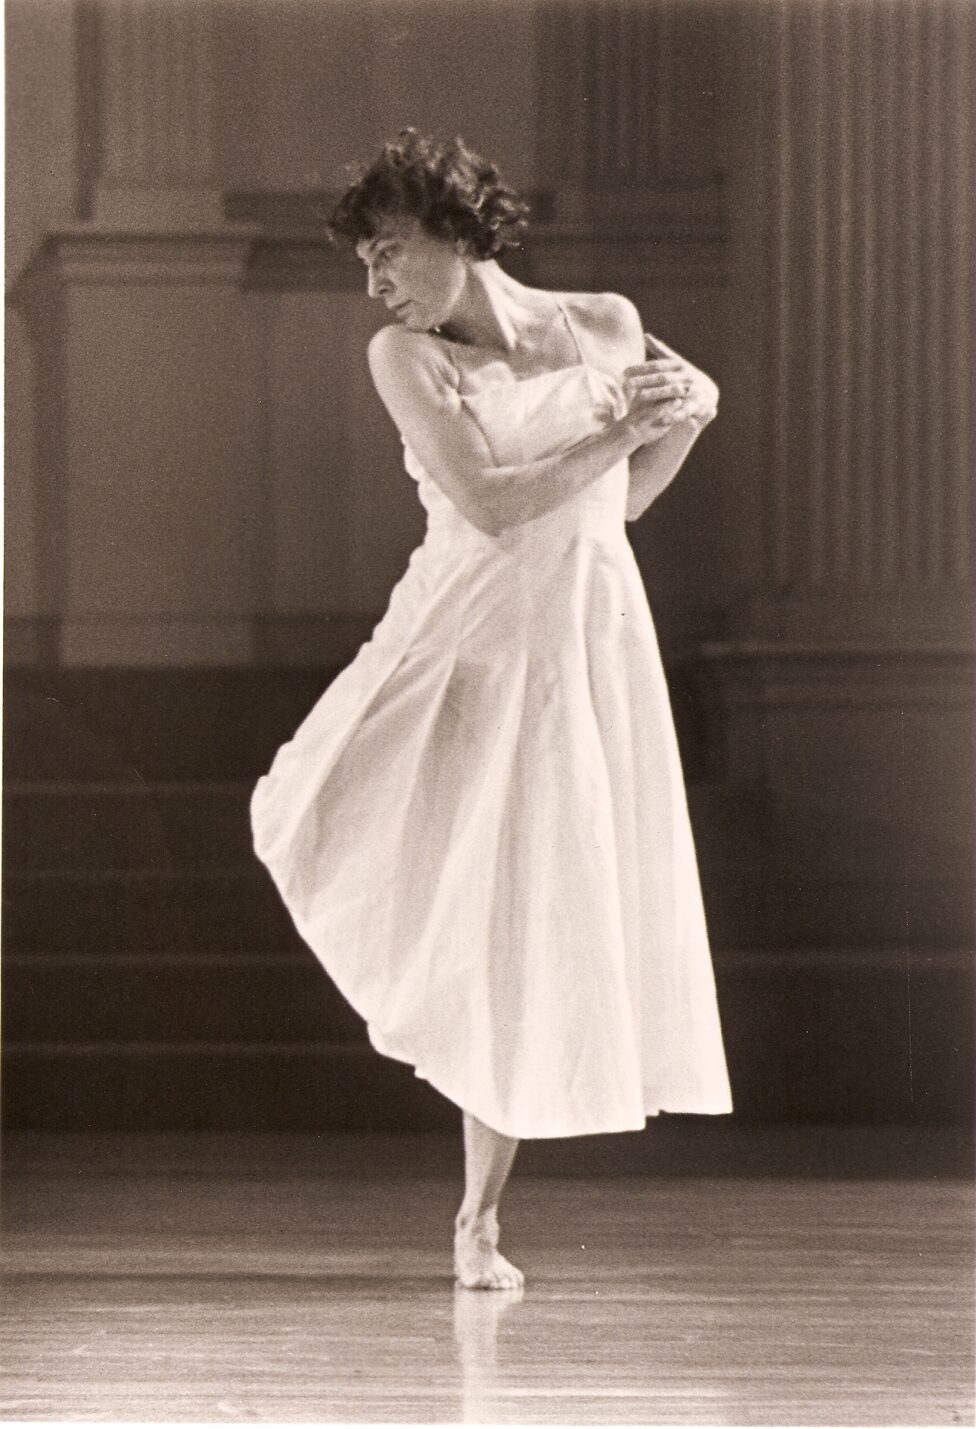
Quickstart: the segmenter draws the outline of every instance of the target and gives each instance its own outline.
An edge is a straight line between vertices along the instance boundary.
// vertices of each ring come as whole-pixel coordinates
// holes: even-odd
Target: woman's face
[[[429,235],[416,218],[386,219],[374,237],[362,240],[356,246],[356,252],[367,268],[367,290],[370,297],[382,299],[396,319],[412,330],[430,331],[448,322],[464,289],[470,262],[454,243]]]

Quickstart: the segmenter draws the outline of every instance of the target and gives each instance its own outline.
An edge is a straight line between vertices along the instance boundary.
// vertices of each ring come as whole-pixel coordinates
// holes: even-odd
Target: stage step
[[[405,1065],[380,1056],[367,1046],[304,1042],[270,1043],[250,1042],[15,1044],[6,1046],[3,1060],[5,1128],[22,1130],[105,1131],[223,1130],[230,1131],[400,1131],[450,1129],[459,1126],[460,1113]]]
[[[363,1043],[364,1027],[309,950],[245,956],[210,951],[195,955],[144,950],[128,957],[72,954],[8,956],[3,967],[5,1039],[11,1043],[85,1043],[294,1042]]]
[[[4,711],[4,768],[7,781],[122,782],[253,780],[268,767],[277,748],[291,736],[337,673],[337,669],[93,669],[59,670],[15,668],[5,672]]]
[[[301,940],[251,846],[248,807],[254,782],[327,685],[333,672],[295,671],[12,672],[7,681],[3,904],[4,1118],[9,1126],[57,1128],[395,1128],[454,1124],[457,1114],[410,1071],[372,1052],[363,1028]],[[972,943],[968,861],[950,841],[934,860],[939,877],[912,881],[912,856],[866,818],[861,837],[837,853],[829,815],[815,808],[784,809],[761,789],[689,778],[688,791],[737,1107],[741,1116],[856,1121],[965,1119],[972,1115]],[[893,856],[900,871],[897,899],[891,896]]]
[[[4,786],[3,803],[5,864],[9,872],[97,872],[193,870],[203,868],[228,869],[253,865],[249,805],[253,784],[245,781],[89,783],[10,781]]]
[[[272,885],[252,852],[249,811],[253,779],[201,781],[9,781],[4,792],[4,904],[7,946],[53,948],[108,944],[116,952],[132,941],[165,948],[181,937],[194,947],[212,942],[236,949],[246,939],[266,948],[291,935]],[[950,839],[928,863],[938,874],[913,878],[911,857],[892,848],[890,832],[865,823],[855,854],[835,855],[831,828],[823,811],[782,809],[756,788],[697,783],[689,786],[688,799],[709,923],[716,944],[750,947],[899,944],[955,947],[972,944],[971,872],[963,852]],[[891,897],[892,858],[903,868],[897,901]]]
[[[214,948],[224,951],[271,950],[297,946],[299,937],[267,874],[256,863],[253,868],[149,871],[9,872],[3,880],[4,945],[7,952],[36,950],[43,953],[93,951],[113,955],[126,954],[133,948],[192,951]]]
[[[8,872],[3,882],[4,947],[8,951],[82,951],[96,949],[114,954],[127,953],[132,946],[158,949],[272,950],[295,945],[298,936],[266,872],[255,862],[254,867],[60,872]],[[889,946],[970,946],[970,920],[964,880],[951,878],[904,884],[896,902],[884,883],[851,879],[833,885],[804,887],[791,878],[766,871],[719,875],[701,858],[705,903],[713,945],[717,947],[766,949],[789,945],[800,949],[831,945],[869,947],[880,941]]]
[[[133,777],[127,780],[5,780],[3,791],[4,865],[9,872],[107,872],[240,867],[254,866],[249,808],[255,780],[147,781]],[[769,853],[764,831],[770,811],[760,809],[758,796],[751,790],[700,783],[689,786],[688,800],[700,858],[717,867],[756,874],[768,865]]]
[[[9,1125],[124,1128],[137,1106],[148,1128],[180,1125],[172,1106],[182,1105],[194,1124],[206,1125],[216,1097],[231,1125],[258,1130],[270,1125],[267,1109],[278,1097],[282,1126],[316,1126],[321,1115],[337,1116],[322,1126],[346,1126],[345,1098],[361,1068],[361,1095],[386,1087],[384,1061],[366,1045],[364,1029],[310,954],[238,958],[216,953],[198,958],[144,951],[127,959],[92,956],[14,956],[4,961],[7,1114]],[[840,949],[752,953],[717,950],[716,973],[737,1112],[744,1117],[809,1120],[939,1122],[971,1118],[973,962],[968,952]],[[396,1116],[422,1119],[433,1104],[415,1079],[393,1079]],[[329,1086],[338,1077],[337,1104]],[[218,1093],[215,1078],[228,1082]]]

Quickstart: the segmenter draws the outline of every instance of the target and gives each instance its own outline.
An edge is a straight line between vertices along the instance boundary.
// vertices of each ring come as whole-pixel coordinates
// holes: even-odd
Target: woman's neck
[[[539,304],[539,295],[504,272],[494,259],[471,263],[465,285],[449,317],[440,330],[452,340],[479,347],[494,348],[512,354],[531,346],[540,324],[550,320],[550,304]]]

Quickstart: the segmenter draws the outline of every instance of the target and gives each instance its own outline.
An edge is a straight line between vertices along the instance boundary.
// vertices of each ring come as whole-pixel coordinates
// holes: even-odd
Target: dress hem
[[[386,1041],[373,1025],[367,1022],[367,1028],[370,1044],[378,1054],[413,1068],[415,1077],[426,1082],[460,1111],[469,1113],[498,1134],[520,1140],[543,1140],[570,1139],[583,1136],[617,1134],[644,1130],[648,1119],[656,1117],[662,1113],[670,1115],[729,1115],[734,1109],[731,1099],[717,1099],[706,1104],[681,1104],[680,1099],[674,1099],[669,1106],[657,1102],[645,1108],[639,1119],[623,1119],[611,1125],[595,1124],[559,1130],[517,1129],[510,1125],[504,1125],[488,1111],[483,1111],[473,1104],[465,1106],[450,1092],[436,1075],[422,1068],[421,1063],[408,1054],[395,1053],[380,1045]]]

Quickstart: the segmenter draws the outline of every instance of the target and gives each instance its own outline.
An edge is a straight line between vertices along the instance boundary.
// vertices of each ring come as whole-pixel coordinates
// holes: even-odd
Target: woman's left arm
[[[624,390],[631,404],[653,399],[655,387],[678,380],[685,389],[684,396],[659,404],[657,426],[661,435],[633,452],[630,459],[630,477],[625,518],[631,522],[641,516],[674,478],[699,434],[717,415],[719,391],[713,380],[650,334],[644,334],[648,362],[626,368]]]

